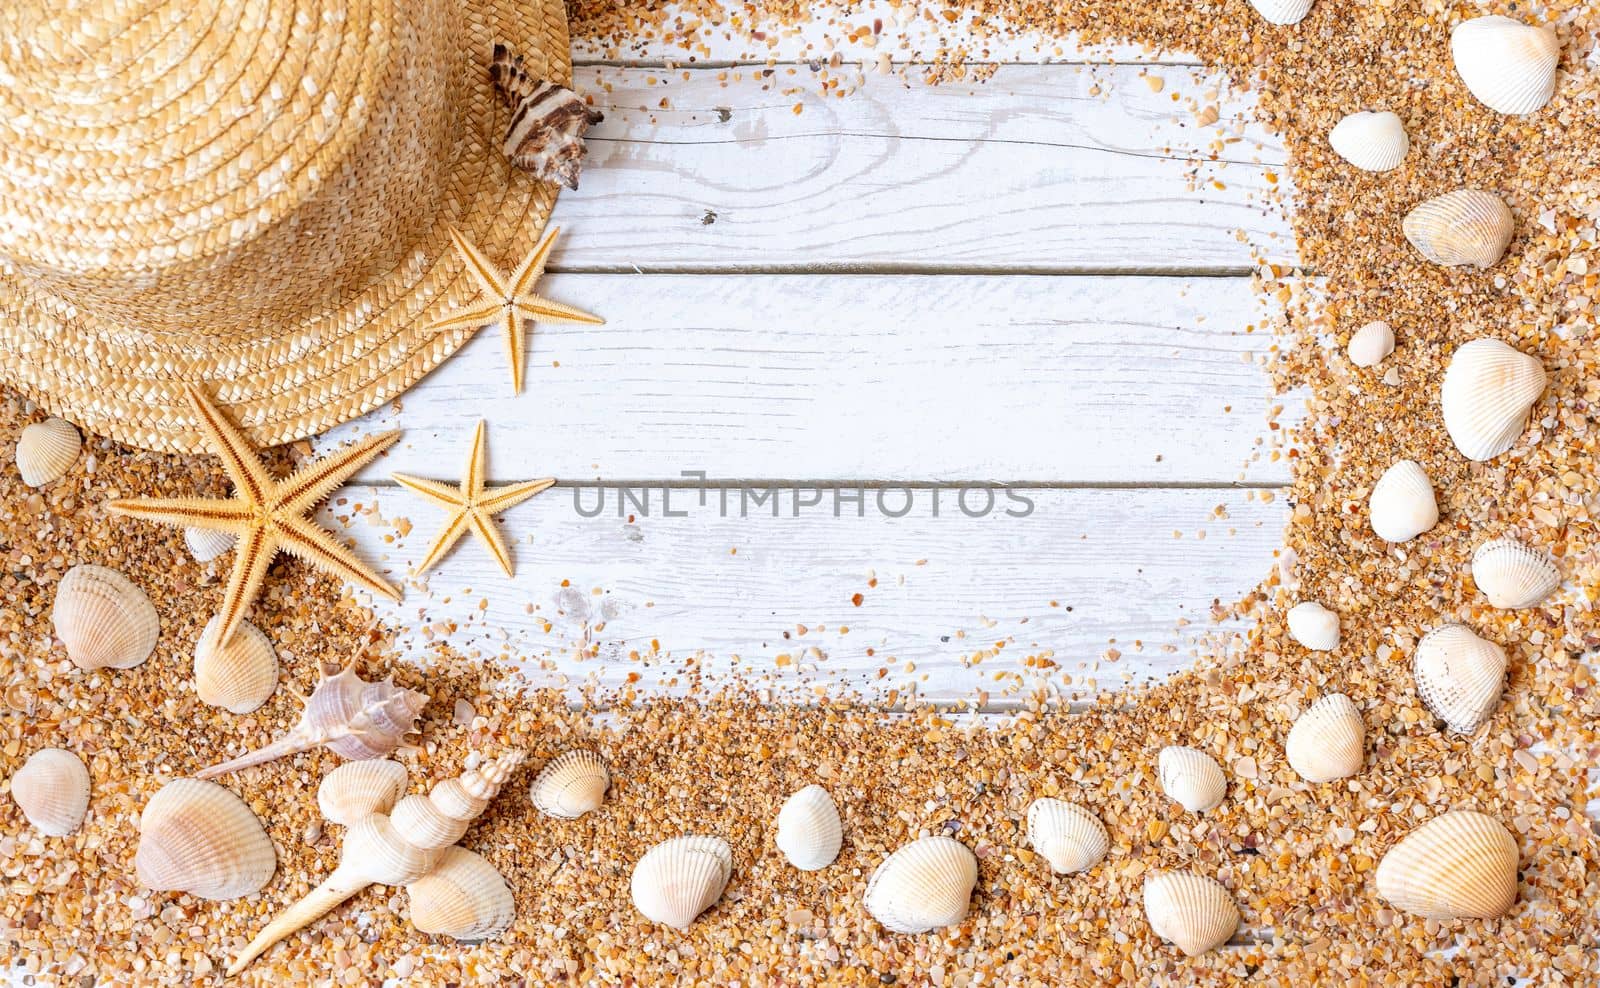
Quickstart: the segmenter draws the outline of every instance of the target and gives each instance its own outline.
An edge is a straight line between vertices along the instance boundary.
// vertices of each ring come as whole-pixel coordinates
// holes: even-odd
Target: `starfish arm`
[[[485,294],[493,297],[493,301],[501,301],[509,295],[508,284],[497,267],[490,262],[475,245],[470,242],[461,232],[452,226],[450,232],[454,246],[469,272]]]
[[[398,602],[401,596],[399,591],[354,555],[353,551],[336,540],[333,535],[307,517],[280,520],[280,545],[283,550],[330,574]]]
[[[507,294],[513,298],[520,298],[530,294],[533,287],[542,276],[556,240],[560,232],[560,227],[555,227],[548,232],[537,245],[521,262],[511,276]]]
[[[466,507],[466,499],[459,489],[439,481],[395,473],[390,476],[397,483],[433,504],[451,510],[458,510]]]
[[[470,523],[474,532],[490,551],[508,578],[515,576],[509,550],[500,533],[487,513],[480,508],[467,512],[466,516]]]
[[[506,307],[501,303],[492,300],[477,303],[448,313],[428,327],[429,331],[440,333],[464,329],[479,329],[498,320]]]
[[[146,521],[180,527],[192,527],[237,534],[254,516],[247,504],[241,499],[212,499],[193,497],[118,499],[107,504],[107,508],[113,513]]]
[[[471,511],[464,508],[452,515],[445,527],[434,540],[424,558],[417,564],[415,572],[419,575],[432,567],[450,550],[466,531],[468,527],[467,521]]]
[[[604,325],[603,318],[563,303],[555,302],[541,296],[533,295],[520,300],[515,307],[516,312],[523,318],[532,321],[542,320],[546,321],[595,325]]]
[[[221,609],[216,616],[220,619],[215,641],[225,644],[229,642],[259,593],[269,566],[278,551],[276,541],[262,526],[252,526],[241,533],[235,547],[233,564]]]
[[[554,485],[556,481],[552,478],[545,478],[506,486],[485,491],[477,500],[477,507],[488,515],[496,515],[514,507]]]
[[[480,419],[475,428],[466,464],[464,478],[461,484],[462,491],[474,498],[483,491],[485,481],[487,452],[486,447],[486,422]]]
[[[369,436],[322,459],[309,464],[279,484],[277,491],[277,501],[288,513],[296,515],[304,514],[344,483],[348,478],[373,460],[399,438],[399,431],[390,431]]]
[[[517,307],[502,309],[502,332],[506,350],[507,360],[510,367],[514,394],[520,394],[523,382],[525,327],[523,319],[519,317]]]
[[[253,447],[234,424],[225,417],[198,387],[191,385],[186,390],[186,396],[206,438],[210,451],[218,457],[237,492],[251,504],[261,505],[274,483]]]

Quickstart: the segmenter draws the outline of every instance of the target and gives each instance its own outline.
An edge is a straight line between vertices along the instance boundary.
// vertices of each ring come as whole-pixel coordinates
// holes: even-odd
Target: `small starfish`
[[[185,392],[208,443],[234,486],[233,497],[225,499],[197,497],[118,499],[107,506],[114,513],[163,524],[231,533],[237,537],[233,566],[223,603],[217,641],[228,642],[262,587],[268,567],[279,551],[288,552],[317,568],[398,602],[400,592],[357,558],[352,551],[306,515],[330,493],[399,438],[398,430],[374,435],[305,466],[284,480],[272,480],[257,452],[237,428],[225,418],[198,388],[190,385]]]
[[[466,467],[466,475],[457,488],[453,488],[441,482],[395,473],[392,479],[432,503],[450,510],[452,515],[415,571],[419,574],[429,569],[452,547],[469,528],[485,543],[508,577],[515,575],[510,554],[498,530],[492,523],[492,516],[504,512],[552,486],[556,479],[546,478],[485,490],[486,453],[485,424],[481,419],[475,431]]]
[[[521,393],[523,378],[525,330],[538,319],[595,325],[604,324],[604,319],[573,307],[547,299],[534,293],[534,286],[542,275],[560,228],[553,228],[522,261],[508,278],[479,251],[460,231],[451,226],[450,232],[454,246],[480,287],[481,300],[447,314],[429,328],[441,332],[468,328],[477,329],[495,322],[501,326],[511,369],[514,393]]]

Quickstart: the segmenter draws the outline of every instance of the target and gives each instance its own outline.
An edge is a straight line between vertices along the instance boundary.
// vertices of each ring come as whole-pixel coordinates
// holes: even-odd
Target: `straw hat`
[[[277,444],[319,432],[396,397],[460,346],[473,332],[429,333],[428,324],[476,293],[447,236],[453,224],[496,262],[512,263],[535,244],[555,200],[555,187],[511,168],[500,146],[510,115],[493,91],[487,67],[495,42],[506,42],[540,78],[571,85],[563,0],[5,0],[0,3],[0,379],[51,411],[99,434],[160,451],[195,451],[202,447],[183,396],[186,383],[200,383],[259,444]]]

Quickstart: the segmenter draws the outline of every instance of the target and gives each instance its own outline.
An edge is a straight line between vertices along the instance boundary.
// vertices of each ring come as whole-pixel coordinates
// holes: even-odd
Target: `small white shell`
[[[55,634],[63,642],[69,657],[79,668],[90,671],[102,668],[127,669],[144,662],[154,650],[159,636],[159,619],[155,609],[141,589],[115,570],[93,565],[79,565],[68,571],[58,585],[52,612]]]
[[[90,789],[90,777],[87,769],[76,753],[58,748],[45,748],[36,751],[12,777],[10,785],[12,796],[29,822],[44,835],[57,837],[71,834],[79,827],[87,811]]]
[[[1158,776],[1164,792],[1191,812],[1199,813],[1209,811],[1221,803],[1225,795],[1227,784],[1222,768],[1209,754],[1194,748],[1183,746],[1169,746],[1162,749],[1158,758]]]
[[[204,627],[194,650],[194,670],[196,693],[203,702],[241,715],[259,708],[273,694],[278,681],[279,668],[273,645],[259,629],[247,621],[242,621],[228,643],[220,648],[214,640],[220,627],[220,617],[214,616]]]
[[[1321,783],[1357,775],[1364,764],[1364,722],[1355,704],[1345,694],[1335,693],[1323,697],[1302,712],[1289,732],[1285,745],[1286,758],[1293,770],[1308,782]]]
[[[1309,12],[1313,4],[1313,0],[1250,0],[1250,4],[1263,19],[1275,25],[1293,25],[1301,21]]]
[[[815,871],[831,865],[836,858],[842,845],[842,824],[837,807],[827,790],[818,785],[809,785],[790,795],[777,814],[775,844],[793,866],[803,871]]]
[[[1214,879],[1183,872],[1158,872],[1147,876],[1143,889],[1144,909],[1152,930],[1161,938],[1174,944],[1190,957],[1201,955],[1226,943],[1237,929],[1240,917],[1236,904],[1226,888]]]
[[[165,785],[147,804],[140,819],[140,838],[135,858],[138,881],[156,891],[183,891],[210,900],[232,899],[259,891],[270,879],[276,867],[275,849],[257,817],[239,797],[217,784],[190,779],[177,779]]]
[[[530,798],[536,809],[550,816],[562,819],[575,819],[597,808],[602,804],[610,782],[608,765],[597,753],[583,749],[575,749],[561,754],[546,764],[530,786]]]
[[[509,927],[515,916],[514,898],[503,877],[485,858],[458,845],[444,848],[439,860],[427,874],[407,885],[412,923],[421,932],[449,936],[460,940],[477,941],[497,935]]]
[[[1493,606],[1506,609],[1528,608],[1541,604],[1560,584],[1560,572],[1550,557],[1513,539],[1501,538],[1489,541],[1479,546],[1472,557],[1471,570],[1475,584]]]
[[[916,934],[959,924],[965,918],[978,875],[977,859],[965,845],[949,837],[932,836],[921,838],[903,846],[888,856],[875,870],[869,879],[864,898],[865,909],[882,925],[893,932]]]
[[[184,529],[185,541],[193,558],[200,563],[210,562],[233,548],[237,539],[233,534],[207,529],[188,527]]]
[[[1420,465],[1410,460],[1401,460],[1387,469],[1374,486],[1369,496],[1369,520],[1374,533],[1389,543],[1403,543],[1431,529],[1439,519],[1437,503],[1430,481]]]
[[[1440,387],[1441,411],[1447,431],[1459,451],[1471,461],[1490,460],[1511,448],[1525,431],[1531,407],[1546,388],[1546,375],[1542,362],[1496,339],[1476,339],[1463,344],[1453,353]]]
[[[1403,232],[1409,242],[1428,260],[1443,266],[1473,265],[1486,270],[1499,262],[1514,234],[1515,222],[1510,210],[1498,196],[1481,190],[1462,189],[1424,201],[1409,212],[1403,220]]]
[[[1328,139],[1331,146],[1338,155],[1359,169],[1374,172],[1385,172],[1399,166],[1410,149],[1409,139],[1400,118],[1392,111],[1362,111],[1345,116],[1330,132]]]
[[[408,787],[408,773],[404,766],[391,760],[375,758],[346,762],[329,773],[319,785],[317,799],[321,815],[328,821],[347,826],[374,813],[388,813]]]
[[[1413,659],[1413,671],[1419,695],[1430,710],[1454,731],[1471,734],[1490,718],[1501,696],[1507,663],[1505,652],[1499,645],[1481,638],[1461,624],[1446,624],[1426,634],[1415,648]]]
[[[632,872],[631,891],[635,908],[649,920],[686,931],[694,919],[720,899],[731,874],[733,853],[725,840],[709,836],[685,836],[667,840],[650,849],[639,861]]]
[[[1416,828],[1387,852],[1378,865],[1375,877],[1379,894],[1396,907],[1430,920],[1445,921],[1466,918],[1493,919],[1507,912],[1517,898],[1519,853],[1517,842],[1504,825],[1492,817],[1473,811],[1452,811],[1435,818]]]
[[[1560,42],[1554,30],[1547,26],[1532,26],[1507,17],[1494,15],[1469,19],[1457,25],[1451,33],[1451,50],[1456,70],[1468,88],[1479,101],[1498,112],[1517,115],[1535,112],[1547,104],[1554,92],[1560,53]]]
[[[1286,621],[1291,636],[1301,645],[1311,650],[1328,651],[1337,649],[1340,639],[1340,619],[1337,613],[1316,602],[1306,601],[1296,605],[1287,612]]]
[[[1092,811],[1082,805],[1059,799],[1046,797],[1032,801],[1027,812],[1027,834],[1031,847],[1049,862],[1053,871],[1062,874],[1082,872],[1097,865],[1105,856],[1109,848],[1109,836],[1104,825]]]
[[[15,455],[19,472],[25,484],[37,488],[51,483],[63,476],[77,459],[81,451],[81,437],[76,427],[60,418],[50,418],[24,427],[18,439]]]
[[[1354,366],[1365,368],[1375,366],[1392,353],[1395,347],[1395,336],[1390,326],[1382,320],[1367,323],[1353,334],[1347,346],[1347,356]]]

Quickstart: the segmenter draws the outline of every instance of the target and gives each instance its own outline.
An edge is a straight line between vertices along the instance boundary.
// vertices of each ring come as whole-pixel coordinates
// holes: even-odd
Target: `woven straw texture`
[[[261,445],[274,445],[314,434],[395,398],[464,343],[473,332],[430,333],[428,324],[477,293],[448,240],[452,223],[496,261],[509,264],[537,242],[557,189],[512,169],[499,147],[511,113],[494,94],[487,67],[496,40],[523,54],[530,71],[566,85],[572,83],[564,5],[556,0],[8,0],[0,5],[0,378],[52,412],[97,433],[153,450],[195,452],[203,448],[182,393],[197,382]]]

